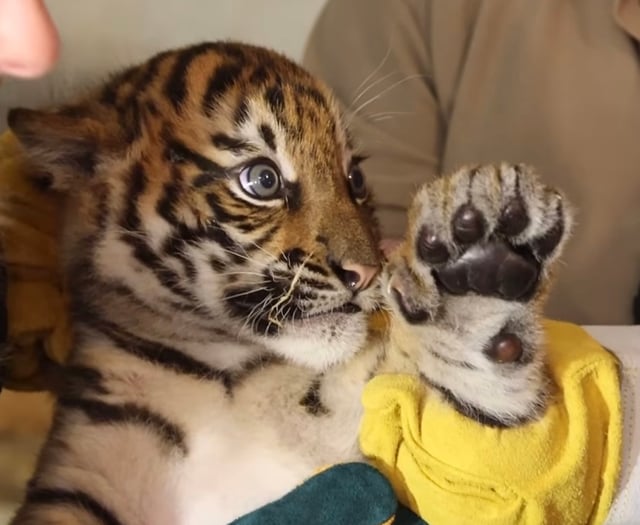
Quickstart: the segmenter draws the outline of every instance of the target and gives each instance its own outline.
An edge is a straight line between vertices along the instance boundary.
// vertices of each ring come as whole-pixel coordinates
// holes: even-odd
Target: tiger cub
[[[381,370],[418,374],[432,392],[468,416],[492,426],[514,426],[537,417],[544,408],[547,386],[538,315],[552,267],[570,230],[571,214],[559,193],[544,186],[526,165],[480,166],[462,170],[423,187],[415,196],[405,242],[385,264],[378,249],[379,236],[358,154],[337,105],[327,87],[286,58],[265,49],[232,43],[208,43],[163,53],[117,75],[85,99],[50,111],[12,110],[8,120],[40,182],[66,195],[67,217],[62,247],[76,328],[76,342],[59,397],[54,425],[14,525],[175,525],[224,524],[287,492],[323,465],[361,458],[357,443],[362,387]],[[371,329],[371,321],[384,316],[386,328]]]

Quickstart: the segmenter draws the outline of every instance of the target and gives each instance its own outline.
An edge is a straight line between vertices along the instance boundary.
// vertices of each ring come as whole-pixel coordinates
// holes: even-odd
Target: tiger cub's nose
[[[379,268],[376,266],[363,265],[347,261],[342,263],[338,275],[341,281],[352,291],[359,291],[368,287],[378,272]]]

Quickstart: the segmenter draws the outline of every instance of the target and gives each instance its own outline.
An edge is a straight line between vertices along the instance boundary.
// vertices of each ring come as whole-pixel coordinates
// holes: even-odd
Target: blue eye
[[[239,181],[240,185],[245,192],[252,197],[260,199],[269,199],[278,198],[281,192],[282,183],[280,173],[272,166],[265,163],[257,163],[243,169],[239,176]]]

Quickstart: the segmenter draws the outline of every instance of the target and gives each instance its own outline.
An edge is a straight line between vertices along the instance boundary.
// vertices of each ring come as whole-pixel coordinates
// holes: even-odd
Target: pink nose
[[[354,291],[358,291],[368,287],[378,272],[379,268],[375,266],[363,265],[346,261],[341,265],[342,269],[340,278],[345,285],[350,289]]]

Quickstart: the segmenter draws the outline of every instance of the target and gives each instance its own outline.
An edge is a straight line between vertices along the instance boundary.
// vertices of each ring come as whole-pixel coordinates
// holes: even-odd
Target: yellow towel
[[[622,418],[617,360],[577,326],[555,322],[546,322],[550,370],[559,390],[553,403],[540,421],[517,428],[503,430],[484,427],[462,416],[433,396],[428,396],[419,381],[410,376],[390,375],[376,377],[367,386],[363,395],[365,411],[360,437],[362,450],[391,481],[401,501],[432,525],[603,524],[612,502],[620,466]]]
[[[8,351],[7,376],[4,380],[6,387],[25,390],[40,389],[46,386],[45,373],[49,362],[62,363],[69,352],[71,338],[68,317],[68,306],[59,275],[57,256],[60,201],[54,193],[39,190],[26,176],[26,169],[16,139],[8,132],[0,136],[0,258],[7,267],[8,277],[7,304],[8,310]]]

